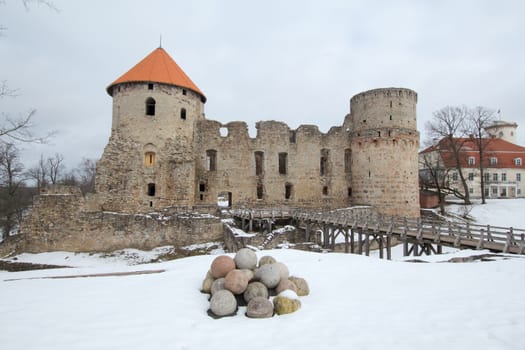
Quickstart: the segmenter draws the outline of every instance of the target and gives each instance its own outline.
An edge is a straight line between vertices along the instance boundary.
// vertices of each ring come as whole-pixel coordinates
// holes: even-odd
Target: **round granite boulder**
[[[257,270],[255,274],[255,278],[264,284],[268,289],[275,288],[279,284],[280,280],[280,270],[279,265],[274,263],[272,264],[264,264]]]
[[[224,288],[230,291],[234,294],[239,294],[243,293],[246,289],[249,281],[248,274],[238,269],[234,269],[229,272],[226,276],[224,282]]]
[[[280,274],[281,279],[288,279],[289,275],[289,270],[287,266],[284,263],[280,262],[276,262],[279,268]]]
[[[310,292],[309,287],[307,281],[303,278],[292,276],[288,278],[290,279],[289,280],[293,282],[297,288],[297,292],[296,290],[298,296],[305,296],[309,295]]]
[[[261,265],[276,263],[276,259],[271,256],[264,256],[260,258],[259,263],[259,267],[263,266]]]
[[[288,290],[280,294],[273,299],[274,309],[275,313],[279,315],[287,314],[292,313],[296,311],[301,307],[301,303],[296,294]]]
[[[285,290],[291,290],[297,293],[297,288],[293,282],[286,278],[287,279],[281,279],[280,283],[277,286],[275,290],[276,293],[278,294],[284,291]],[[213,289],[212,292],[213,294]]]
[[[202,293],[207,293],[207,294],[211,293],[211,287],[214,281],[214,279],[212,276],[210,271],[208,271],[208,272],[202,283],[201,290]]]
[[[211,286],[210,291],[210,292],[212,295],[216,293],[217,291],[225,289],[224,284],[225,278],[219,278],[215,280],[214,280]]]
[[[257,265],[257,257],[255,253],[255,252],[248,248],[241,248],[236,254],[234,258],[234,261],[236,265],[237,269],[244,269],[253,270]]]
[[[245,301],[249,304],[250,300],[256,297],[262,297],[268,299],[269,295],[268,289],[267,288],[263,283],[259,282],[255,281],[257,282],[253,282],[249,283],[243,295]]]
[[[272,303],[269,299],[262,297],[255,297],[249,301],[247,307],[246,316],[252,318],[268,318],[273,316],[274,311],[274,307]]]
[[[215,292],[212,296],[210,302],[210,311],[216,316],[222,317],[232,315],[236,313],[237,307],[237,302],[235,296],[229,291],[225,289]]]
[[[235,264],[234,260],[230,257],[225,255],[221,255],[221,256],[216,257],[213,261],[211,265],[211,274],[214,278],[218,278],[225,277],[231,270],[235,269]]]

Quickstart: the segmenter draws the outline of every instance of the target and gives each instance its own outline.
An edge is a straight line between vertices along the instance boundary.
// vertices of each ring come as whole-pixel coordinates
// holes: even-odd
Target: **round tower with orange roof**
[[[163,48],[159,47],[108,86],[106,90],[113,100],[112,126],[110,139],[97,166],[96,189],[102,199],[104,210],[140,212],[152,210],[173,205],[192,205],[194,189],[194,160],[192,146],[195,121],[204,118],[204,104],[207,98],[196,85]]]

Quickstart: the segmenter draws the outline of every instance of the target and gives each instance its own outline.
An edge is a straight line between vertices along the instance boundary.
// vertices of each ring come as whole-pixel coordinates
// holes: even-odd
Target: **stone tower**
[[[414,91],[403,88],[385,88],[367,91],[356,95],[351,99],[350,112],[345,121],[345,128],[349,132],[351,155],[351,181],[352,201],[354,205],[364,204],[374,206],[382,215],[415,217],[419,217],[418,163],[419,133],[416,128],[416,111],[417,95]]]
[[[517,127],[518,127],[517,123],[509,122],[499,120],[494,122],[490,125],[485,128],[485,129],[488,134],[493,137],[499,138],[512,143],[515,144],[517,143],[516,132]]]
[[[204,118],[204,110],[205,96],[169,55],[160,46],[107,87],[107,92],[113,99],[112,126],[110,139],[97,166],[96,183],[96,190],[101,198],[103,210],[131,212],[142,212],[174,205],[192,205],[195,191],[194,175],[193,138],[195,122]]]

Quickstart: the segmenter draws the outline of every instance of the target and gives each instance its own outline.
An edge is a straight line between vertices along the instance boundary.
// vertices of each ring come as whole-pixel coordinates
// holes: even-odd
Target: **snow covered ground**
[[[523,349],[525,329],[525,256],[500,257],[491,261],[460,263],[443,262],[453,257],[488,253],[450,250],[445,255],[426,258],[432,263],[407,263],[397,254],[397,261],[386,261],[371,257],[334,253],[322,254],[285,249],[257,252],[258,256],[272,255],[287,265],[292,274],[306,278],[310,285],[311,295],[301,298],[302,307],[297,313],[260,320],[244,318],[244,309],[240,308],[237,316],[215,320],[207,315],[208,304],[207,296],[199,292],[202,280],[215,256],[198,256],[159,263],[136,264],[151,260],[159,251],[148,252],[132,251],[108,257],[95,254],[77,254],[62,252],[19,256],[17,260],[76,266],[68,269],[39,270],[20,272],[0,272],[0,349],[198,349],[213,348],[238,349],[433,349]],[[471,213],[483,213],[477,220],[492,220],[491,215],[513,217],[522,213],[524,200],[496,202]],[[44,277],[82,275],[151,270],[156,273],[137,275],[88,277],[60,279]],[[137,259],[125,259],[130,254]]]

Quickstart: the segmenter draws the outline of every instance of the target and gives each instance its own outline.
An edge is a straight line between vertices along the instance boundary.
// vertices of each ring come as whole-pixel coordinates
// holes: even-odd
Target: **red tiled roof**
[[[107,87],[107,91],[112,97],[112,89],[115,85],[128,82],[147,82],[160,83],[182,87],[193,91],[199,94],[205,103],[206,97],[170,56],[165,50],[159,47],[153,51],[128,71],[112,83]]]
[[[523,165],[525,161],[525,147],[520,146],[498,138],[486,138],[482,139],[485,144],[483,162],[485,168],[525,168]],[[479,167],[479,152],[475,140],[468,138],[455,138],[454,141],[461,144],[460,159],[460,167],[471,168],[475,168]],[[450,146],[450,141],[444,138],[435,145],[431,146],[419,153],[423,154],[431,152],[438,151],[442,157],[445,167],[450,168],[455,167],[456,163]],[[468,165],[468,157],[474,157],[475,165]],[[497,157],[497,164],[490,164],[490,158]],[[515,158],[521,158],[521,165],[516,165]]]

